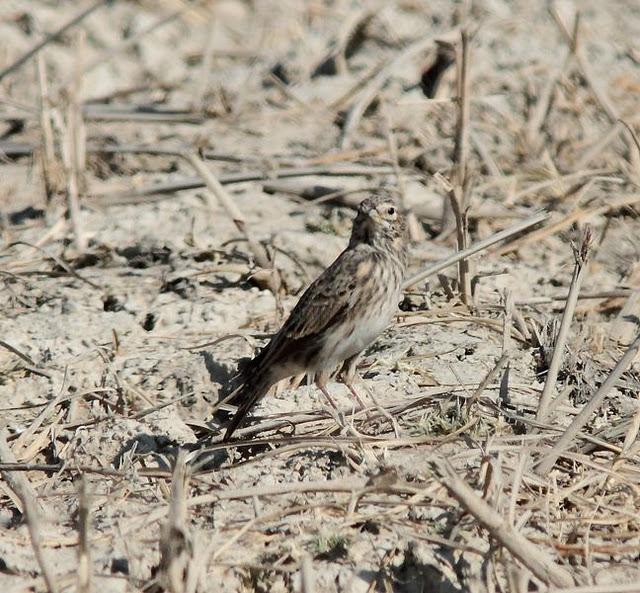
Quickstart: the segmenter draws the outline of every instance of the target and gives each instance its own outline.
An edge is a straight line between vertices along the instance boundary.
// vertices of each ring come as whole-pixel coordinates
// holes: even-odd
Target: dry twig
[[[394,168],[387,166],[373,166],[351,165],[353,166],[331,167],[325,166],[297,168],[284,168],[271,171],[252,171],[222,175],[218,178],[219,184],[226,185],[254,181],[262,181],[281,178],[288,178],[321,175],[334,176],[372,176],[392,174]],[[151,184],[145,187],[93,196],[95,202],[101,206],[135,203],[137,198],[143,198],[139,201],[145,202],[144,197],[160,194],[172,194],[178,191],[200,188],[206,186],[202,177],[191,177],[178,180]]]
[[[162,587],[171,593],[184,593],[189,573],[193,551],[191,537],[188,526],[187,493],[189,478],[186,462],[186,451],[180,450],[176,459],[173,474],[171,488],[171,497],[167,522],[163,525],[160,546],[161,558],[157,580]]]
[[[301,564],[301,593],[315,593],[315,579],[314,575],[312,557],[307,553],[303,558]]]
[[[24,475],[16,474],[6,471],[1,472],[3,479],[12,491],[18,496],[28,528],[35,557],[41,569],[49,593],[57,593],[58,589],[53,570],[43,551],[41,530],[42,520],[41,508],[38,504],[36,493]],[[0,430],[0,460],[4,463],[15,462],[15,458],[7,443],[5,430],[3,426]]]
[[[580,245],[573,247],[575,262],[574,270],[558,334],[555,340],[555,344],[544,387],[538,406],[536,421],[545,422],[547,418],[547,412],[554,392],[557,379],[564,355],[565,349],[574,312],[583,280],[586,274],[588,259],[593,240],[591,227],[587,226],[584,230]]]
[[[49,95],[47,79],[46,66],[44,59],[43,54],[38,54],[37,59],[37,68],[40,97],[40,125],[42,136],[42,151],[41,158],[45,191],[47,202],[49,202],[55,193],[56,165],[55,149],[51,119],[51,101]]]
[[[549,236],[557,233],[576,222],[605,214],[640,202],[640,194],[634,194],[630,195],[625,195],[601,205],[585,209],[578,208],[559,219],[551,222],[547,225],[531,233],[526,236],[520,237],[496,249],[493,253],[497,255],[502,255],[516,251],[531,243],[540,241]]]
[[[571,30],[563,18],[556,1],[554,2],[551,9],[552,14],[570,47],[572,55],[575,57],[575,62],[579,69],[584,79],[592,90],[593,95],[601,108],[616,127],[620,117],[617,109],[607,94],[606,90],[601,86],[601,78],[592,71],[590,59],[585,54],[582,45],[578,44],[578,33],[579,13],[576,12],[573,30]],[[637,152],[634,149],[634,140],[629,134],[625,134],[624,138],[629,150],[630,161],[634,169],[636,176],[639,174],[639,160]]]
[[[558,441],[536,466],[536,472],[540,475],[547,474],[553,467],[557,459],[570,445],[576,435],[590,419],[593,414],[600,406],[610,391],[635,358],[640,348],[640,333],[638,335],[606,379],[564,432]]]
[[[454,156],[455,174],[450,183],[451,188],[448,192],[449,200],[455,220],[458,252],[462,252],[467,249],[469,240],[467,215],[469,182],[468,169],[469,123],[469,69],[470,35],[467,29],[462,29],[461,34],[461,42],[457,54],[458,75],[457,94],[458,113],[457,117]],[[458,261],[458,281],[460,294],[462,302],[469,307],[472,303],[471,278],[468,259],[464,257]],[[447,208],[444,211],[443,230],[446,230],[447,223],[446,218]]]
[[[243,234],[248,243],[257,265],[268,273],[267,284],[278,300],[281,284],[280,276],[266,250],[254,237],[242,213],[220,182],[206,165],[203,160],[192,152],[184,156],[206,183],[210,193],[205,194],[210,209],[215,212],[215,204],[211,199],[214,195],[230,216],[239,232]]]
[[[79,535],[78,544],[78,573],[77,590],[80,593],[90,593],[92,588],[92,580],[91,557],[89,534],[90,524],[90,515],[89,498],[87,490],[86,477],[82,476],[80,479],[79,492],[78,521],[78,531]]]
[[[98,9],[113,0],[97,0],[95,3],[74,17],[58,29],[52,33],[47,35],[44,39],[24,54],[17,60],[0,72],[0,81],[8,75],[18,69],[47,45],[56,40],[66,32],[86,18]]]
[[[431,36],[417,41],[407,47],[398,55],[381,68],[377,69],[374,77],[368,80],[360,92],[358,99],[351,108],[344,124],[340,146],[344,149],[350,145],[352,135],[369,105],[373,102],[388,79],[404,62],[413,58],[435,46],[436,40],[449,39],[455,36],[456,31],[450,31],[441,35]]]
[[[539,579],[546,583],[561,587],[566,587],[575,584],[572,578],[565,569],[557,565],[545,552],[529,541],[504,520],[502,516],[477,495],[469,485],[461,479],[450,463],[444,460],[436,462],[437,470],[441,477],[443,485],[456,500],[483,525],[499,543],[506,548]]]
[[[72,223],[77,250],[82,253],[86,250],[87,242],[85,237],[80,213],[79,196],[82,184],[80,177],[84,170],[85,158],[84,126],[81,113],[80,104],[82,69],[81,64],[84,51],[84,36],[79,32],[76,41],[76,57],[74,82],[68,97],[66,113],[65,137],[63,141],[63,161],[65,166],[67,179],[67,194],[68,212]]]
[[[427,278],[455,264],[463,258],[468,258],[505,239],[510,238],[548,219],[550,214],[541,212],[528,219],[520,222],[484,240],[478,242],[463,251],[459,251],[451,256],[433,265],[413,276],[404,282],[403,288],[407,290]]]

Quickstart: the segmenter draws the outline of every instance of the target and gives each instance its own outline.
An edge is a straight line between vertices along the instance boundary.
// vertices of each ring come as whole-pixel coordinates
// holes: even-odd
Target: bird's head
[[[398,203],[390,192],[382,191],[365,199],[359,205],[356,217],[354,221],[351,239],[351,244],[364,242],[382,250],[400,251],[405,249],[407,238],[407,229],[406,218]]]

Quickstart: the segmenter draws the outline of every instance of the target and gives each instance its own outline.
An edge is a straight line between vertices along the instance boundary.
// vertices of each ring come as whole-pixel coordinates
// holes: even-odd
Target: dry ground
[[[640,405],[640,367],[632,352],[617,367],[618,379],[597,393],[638,333],[640,313],[640,153],[630,130],[639,128],[640,5],[634,0],[564,2],[404,0],[390,2],[149,0],[104,2],[57,37],[46,37],[91,6],[90,2],[6,1],[0,3],[0,410],[0,590],[27,591],[353,592],[640,591]],[[240,446],[224,447],[211,409],[227,386],[237,363],[273,332],[300,292],[344,247],[359,189],[394,183],[415,215],[410,274],[415,274],[456,252],[456,220],[442,215],[449,179],[456,186],[465,161],[469,243],[476,243],[546,210],[550,218],[468,259],[473,296],[466,299],[455,264],[409,288],[396,322],[367,352],[359,373],[379,404],[356,414],[343,385],[330,384],[352,426],[342,430],[327,413],[314,387],[283,387],[258,408]],[[460,104],[454,57],[462,26],[470,31],[467,99]],[[589,262],[575,278],[573,251],[592,228]],[[559,324],[571,285],[581,293],[564,333]],[[573,420],[575,429],[545,466],[539,465]],[[553,399],[543,418],[538,406],[548,375]],[[204,187],[202,165],[224,185]],[[44,47],[21,64],[17,61],[43,39]],[[468,106],[468,122],[457,128],[461,106]]]

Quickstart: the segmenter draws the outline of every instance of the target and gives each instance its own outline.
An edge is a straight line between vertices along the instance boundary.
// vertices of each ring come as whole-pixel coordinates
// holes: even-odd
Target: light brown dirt
[[[59,591],[78,591],[78,483],[86,475],[90,504],[89,548],[93,590],[110,593],[168,587],[160,563],[160,541],[171,498],[171,474],[178,449],[185,448],[192,469],[184,500],[207,494],[205,503],[189,505],[180,527],[187,540],[187,573],[173,590],[208,592],[536,591],[547,587],[450,496],[434,462],[445,459],[501,516],[582,586],[640,583],[640,451],[638,444],[640,365],[632,365],[549,476],[536,476],[532,466],[576,416],[639,331],[636,293],[640,288],[639,148],[607,109],[638,130],[640,9],[634,1],[556,3],[557,17],[571,24],[576,6],[580,9],[578,58],[563,64],[570,45],[544,4],[521,1],[261,2],[115,2],[98,10],[42,50],[54,122],[66,122],[68,96],[79,79],[88,154],[80,175],[80,226],[88,247],[78,251],[73,224],[65,218],[68,172],[56,162],[51,200],[47,203],[43,176],[40,90],[34,58],[0,80],[0,287],[0,426],[20,467],[0,465],[23,473],[39,497],[43,553]],[[236,364],[279,327],[278,304],[290,311],[301,291],[345,247],[353,210],[336,202],[317,203],[300,196],[319,187],[347,191],[389,183],[401,186],[425,236],[411,246],[411,275],[455,251],[455,233],[440,233],[444,190],[435,173],[451,176],[456,117],[455,65],[447,69],[433,99],[425,96],[420,81],[434,59],[435,44],[394,68],[345,144],[342,125],[366,82],[416,41],[429,37],[455,40],[464,22],[474,31],[470,68],[470,242],[481,240],[543,209],[549,210],[548,232],[493,247],[472,260],[474,305],[470,310],[459,301],[455,266],[446,270],[453,297],[434,276],[408,292],[395,322],[366,353],[359,373],[384,409],[351,415],[353,402],[343,384],[329,386],[361,438],[335,425],[314,386],[282,387],[256,408],[252,446],[219,447],[220,423],[210,412],[235,372]],[[254,235],[270,248],[285,285],[278,299],[264,286],[246,243],[221,204],[209,208],[203,187],[159,194],[152,186],[197,177],[184,158],[171,153],[202,149],[217,177],[249,172],[263,179],[225,184]],[[572,248],[587,223],[594,229],[595,242],[582,295],[612,291],[614,296],[579,300],[555,393],[562,396],[546,425],[536,427],[534,420],[574,264]],[[6,480],[0,482],[0,591],[46,591],[18,497]],[[84,8],[84,3],[33,1],[0,4],[0,70]],[[505,352],[510,361],[471,405],[477,387]],[[530,130],[546,87],[560,69],[538,129]],[[389,123],[397,143],[401,182],[396,178],[385,132]],[[277,179],[279,170],[323,167],[319,174]],[[508,339],[504,337],[506,292],[516,305]],[[293,418],[294,425],[269,430],[271,420]],[[60,125],[54,125],[56,159],[61,162]],[[355,166],[369,174],[340,175]],[[97,149],[120,146],[117,155]],[[148,115],[130,115],[136,105]]]

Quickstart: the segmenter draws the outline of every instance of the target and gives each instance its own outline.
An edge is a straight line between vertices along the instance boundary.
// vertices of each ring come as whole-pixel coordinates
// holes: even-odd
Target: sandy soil
[[[640,363],[636,356],[547,473],[535,472],[538,464],[606,379],[638,333],[640,313],[640,150],[629,130],[638,129],[640,6],[632,0],[538,3],[521,0],[350,2],[138,1],[101,6],[14,70],[0,73],[0,431],[0,591],[369,592],[543,591],[583,584],[603,592],[640,590],[640,525]],[[358,413],[344,385],[330,384],[352,428],[342,429],[327,413],[316,387],[283,385],[260,404],[236,447],[219,444],[225,410],[212,417],[213,404],[227,391],[237,365],[276,329],[303,289],[345,247],[359,189],[395,184],[416,217],[410,276],[456,252],[455,224],[442,226],[448,179],[455,179],[456,70],[442,41],[458,44],[461,26],[470,29],[467,215],[471,244],[547,210],[549,219],[471,258],[472,302],[463,305],[455,265],[409,288],[394,323],[366,353],[358,373],[378,404]],[[10,65],[90,4],[31,0],[0,3],[0,71]],[[535,420],[574,270],[574,251],[589,226],[594,240],[560,364],[551,411],[542,423]],[[249,242],[185,157],[200,154],[246,220],[248,232],[266,247],[282,284],[270,291],[271,272],[258,266]],[[577,6],[579,13],[575,53],[570,52]]]

